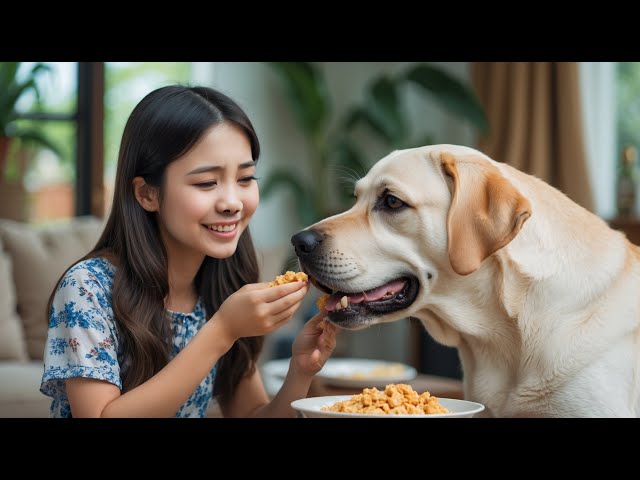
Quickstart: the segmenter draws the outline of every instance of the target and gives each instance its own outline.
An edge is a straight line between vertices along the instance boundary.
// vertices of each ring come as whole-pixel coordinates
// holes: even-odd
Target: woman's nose
[[[228,189],[216,204],[218,211],[228,214],[234,214],[239,212],[242,210],[243,204],[240,198],[232,189]]]

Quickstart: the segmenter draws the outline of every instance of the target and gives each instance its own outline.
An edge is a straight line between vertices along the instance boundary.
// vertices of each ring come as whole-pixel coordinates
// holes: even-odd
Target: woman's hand
[[[336,337],[338,329],[335,325],[327,321],[322,321],[326,316],[326,311],[321,311],[310,319],[305,325],[294,341],[292,348],[292,357],[290,369],[300,375],[311,377],[320,371],[335,348],[336,344]]]
[[[309,287],[309,282],[296,282],[270,287],[268,282],[245,285],[226,299],[215,314],[214,319],[227,339],[233,344],[238,338],[264,335],[270,333],[286,324],[293,317]]]

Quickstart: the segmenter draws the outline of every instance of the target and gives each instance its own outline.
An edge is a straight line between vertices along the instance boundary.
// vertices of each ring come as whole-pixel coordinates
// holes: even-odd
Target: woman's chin
[[[222,245],[218,245],[214,247],[210,247],[205,251],[206,255],[211,257],[220,259],[227,258],[233,255],[237,248],[237,240],[228,244]]]

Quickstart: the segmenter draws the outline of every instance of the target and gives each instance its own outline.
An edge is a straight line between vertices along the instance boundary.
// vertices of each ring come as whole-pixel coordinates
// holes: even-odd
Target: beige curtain
[[[479,141],[478,148],[495,160],[504,162],[544,180],[562,191],[573,200],[593,212],[593,199],[587,167],[586,149],[584,144],[578,73],[578,64],[574,62],[474,62],[472,66],[472,78],[477,94],[487,114],[490,126],[490,133]]]

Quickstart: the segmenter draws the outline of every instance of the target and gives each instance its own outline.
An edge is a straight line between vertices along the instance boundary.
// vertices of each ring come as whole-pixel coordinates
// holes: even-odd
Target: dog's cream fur
[[[309,226],[323,235],[325,251],[339,252],[334,266],[357,272],[348,281],[349,291],[365,291],[409,272],[421,282],[416,302],[404,310],[372,318],[370,324],[393,321],[410,316],[420,319],[431,336],[442,344],[457,347],[462,361],[465,398],[483,403],[489,416],[608,417],[640,415],[640,248],[631,244],[625,236],[548,184],[470,148],[452,145],[436,145],[394,152],[377,162],[366,176],[356,183],[356,202],[352,209]],[[408,205],[395,213],[375,208],[384,194],[391,194]]]

